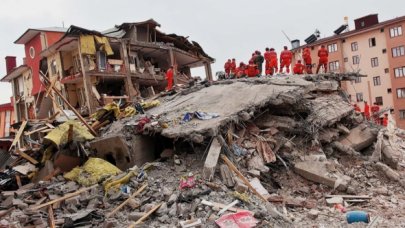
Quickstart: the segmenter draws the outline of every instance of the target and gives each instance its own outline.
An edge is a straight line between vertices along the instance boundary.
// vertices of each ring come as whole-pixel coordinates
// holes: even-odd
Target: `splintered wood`
[[[218,137],[215,137],[212,142],[206,159],[204,165],[203,172],[203,176],[206,180],[210,181],[213,178],[218,161],[219,156],[221,151],[221,146],[217,138]]]

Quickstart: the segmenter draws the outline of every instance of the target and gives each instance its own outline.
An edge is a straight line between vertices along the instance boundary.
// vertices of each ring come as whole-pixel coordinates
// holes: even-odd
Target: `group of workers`
[[[228,59],[224,66],[225,74],[228,79],[234,77],[238,78],[246,76],[251,77],[261,76],[263,69],[263,63],[265,63],[265,75],[272,75],[279,72],[284,74],[284,67],[286,68],[285,73],[290,74],[290,67],[292,60],[293,54],[286,45],[283,50],[280,54],[280,72],[278,66],[278,57],[277,53],[274,48],[266,48],[263,56],[261,52],[256,50],[252,55],[250,59],[247,64],[240,62],[238,66],[235,59]],[[303,63],[300,59],[294,65],[293,70],[293,74],[298,74],[298,75],[306,73],[308,74],[312,74],[312,69],[313,65],[311,55],[310,47],[304,47],[302,55]],[[321,47],[318,51],[319,62],[315,73],[319,73],[320,68],[323,67],[325,72],[327,72],[327,66],[329,53],[325,46],[321,44]]]
[[[380,116],[380,108],[377,103],[374,103],[370,108],[370,105],[366,102],[368,101],[364,101],[364,108],[363,112],[362,112],[360,108],[357,104],[353,104],[354,110],[357,112],[363,113],[363,114],[366,119],[370,121],[371,120],[373,120],[375,124],[382,125],[386,127],[388,124],[388,113],[384,113],[384,115],[381,119]]]

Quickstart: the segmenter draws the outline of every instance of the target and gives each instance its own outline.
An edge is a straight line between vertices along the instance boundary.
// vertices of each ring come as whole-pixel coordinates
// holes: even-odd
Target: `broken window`
[[[375,103],[378,105],[383,105],[383,99],[380,95],[379,97],[375,97]]]
[[[363,100],[363,93],[356,93],[356,101],[358,102],[362,102]]]
[[[369,41],[369,47],[373,47],[376,46],[376,40],[373,36],[373,38],[370,38]]]
[[[373,82],[374,86],[378,86],[381,85],[381,81],[380,76],[375,76],[377,77],[373,77]]]

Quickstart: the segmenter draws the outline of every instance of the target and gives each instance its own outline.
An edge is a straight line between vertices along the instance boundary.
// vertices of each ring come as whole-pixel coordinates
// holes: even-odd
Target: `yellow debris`
[[[141,105],[144,109],[147,109],[158,106],[159,104],[160,106],[160,101],[158,100],[152,100],[154,101],[146,102],[142,102]]]
[[[79,142],[83,142],[94,139],[94,136],[89,132],[87,128],[83,126],[80,122],[73,120],[69,120],[55,128],[46,135],[44,139],[49,142],[49,141],[53,143],[57,146],[68,143],[67,142],[68,136],[69,125],[73,125],[73,140]]]

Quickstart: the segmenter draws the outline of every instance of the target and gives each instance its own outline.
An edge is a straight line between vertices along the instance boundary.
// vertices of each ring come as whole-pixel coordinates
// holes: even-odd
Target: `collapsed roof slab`
[[[285,103],[294,104],[303,99],[303,95],[311,91],[316,90],[314,83],[305,80],[297,76],[291,76],[287,77],[259,78],[217,82],[216,84],[185,95],[179,95],[168,101],[163,101],[161,105],[149,111],[148,114],[162,116],[169,122],[169,127],[162,130],[161,134],[166,137],[171,138],[191,138],[195,134],[209,136],[213,136],[217,134],[219,128],[230,122],[239,120],[238,114],[243,111],[250,112],[271,105],[277,105]],[[199,111],[211,113],[217,113],[219,117],[207,120],[194,120],[181,124],[180,121],[187,112],[194,112]]]

